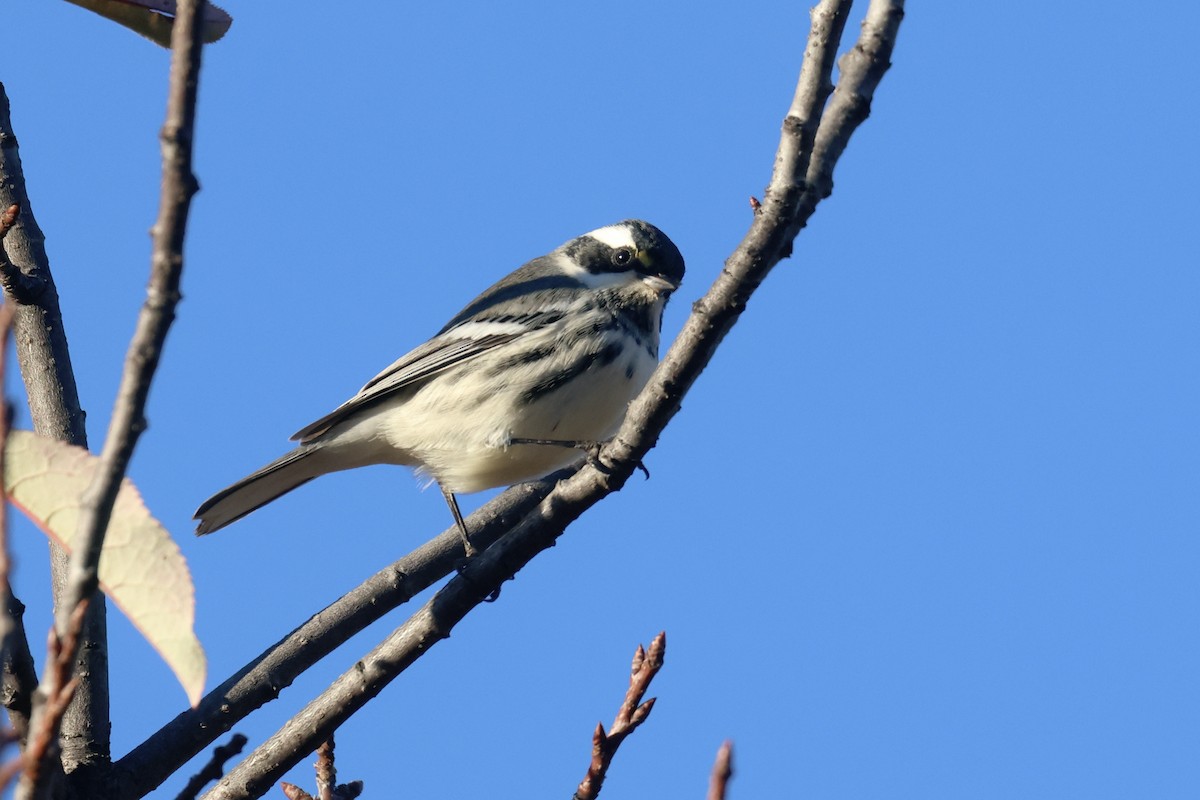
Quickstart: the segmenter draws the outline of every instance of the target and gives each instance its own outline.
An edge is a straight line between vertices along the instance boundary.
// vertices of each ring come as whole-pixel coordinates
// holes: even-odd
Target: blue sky
[[[836,189],[754,300],[646,462],[652,474],[599,506],[338,733],[339,773],[379,797],[568,796],[586,768],[592,726],[616,712],[634,647],[664,628],[670,640],[654,715],[623,748],[605,786],[608,798],[702,797],[715,750],[728,737],[737,749],[732,797],[1192,797],[1200,778],[1200,653],[1199,272],[1193,230],[1200,170],[1195,128],[1196,6],[1180,2],[1154,13],[1111,3],[913,4],[872,112],[835,173]],[[207,495],[284,451],[288,434],[332,408],[506,272],[581,232],[627,217],[645,217],[666,230],[688,258],[688,278],[665,316],[670,339],[749,225],[748,197],[765,186],[807,31],[807,3],[464,3],[421,6],[230,5],[234,28],[205,54],[195,166],[203,188],[193,207],[184,293],[130,475],[188,556],[198,586],[198,629],[217,681],[358,582],[447,525],[446,507],[402,470],[379,468],[324,478],[211,538],[192,538],[190,514]],[[4,74],[36,215],[46,233],[93,448],[99,448],[147,275],[167,53],[68,3],[18,2],[6,8]],[[165,667],[115,611],[111,615],[115,752],[121,755],[180,711],[185,699]],[[237,729],[258,743],[407,616],[402,608],[334,654]],[[47,626],[44,541],[24,524],[16,530],[17,584],[35,642]],[[174,797],[191,768],[155,796]],[[288,778],[311,786],[307,763]]]

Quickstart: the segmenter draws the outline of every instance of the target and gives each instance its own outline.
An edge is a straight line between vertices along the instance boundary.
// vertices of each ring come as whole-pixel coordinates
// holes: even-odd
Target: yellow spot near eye
[[[635,253],[637,258],[644,266],[649,267],[653,266],[653,261],[648,252],[639,250]]]

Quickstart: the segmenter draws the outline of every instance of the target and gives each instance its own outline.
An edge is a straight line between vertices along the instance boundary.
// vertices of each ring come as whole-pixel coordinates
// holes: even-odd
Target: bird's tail
[[[194,517],[198,522],[196,533],[201,535],[213,532],[235,521],[325,472],[320,458],[311,458],[322,448],[310,446],[301,446],[214,495],[204,502],[195,512]]]

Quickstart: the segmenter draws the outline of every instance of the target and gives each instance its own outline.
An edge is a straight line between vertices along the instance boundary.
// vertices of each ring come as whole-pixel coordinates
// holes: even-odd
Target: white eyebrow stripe
[[[624,247],[636,248],[630,229],[624,225],[610,225],[592,231],[584,235],[597,240],[614,249]]]

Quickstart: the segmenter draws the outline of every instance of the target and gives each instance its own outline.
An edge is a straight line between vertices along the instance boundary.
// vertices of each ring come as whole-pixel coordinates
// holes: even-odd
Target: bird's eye
[[[623,247],[616,249],[613,253],[612,260],[615,265],[623,267],[628,265],[632,261],[634,257],[633,251],[627,247]]]

